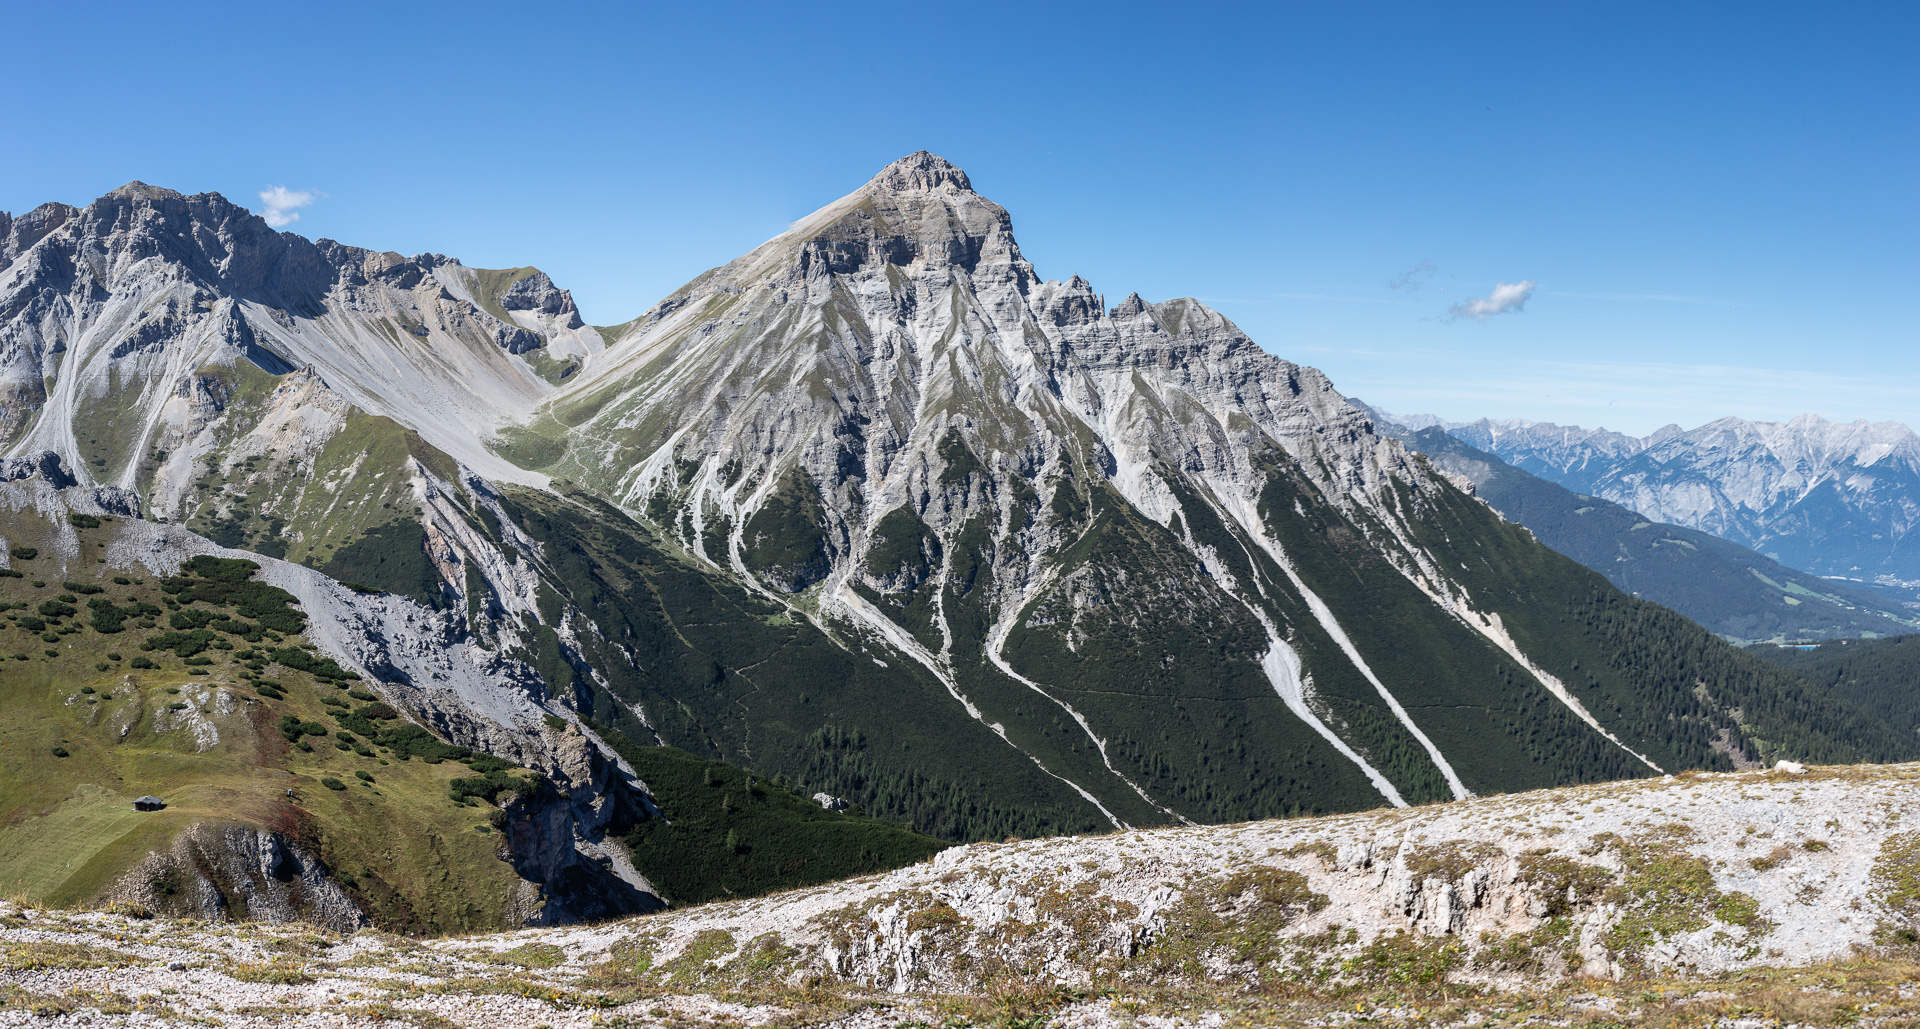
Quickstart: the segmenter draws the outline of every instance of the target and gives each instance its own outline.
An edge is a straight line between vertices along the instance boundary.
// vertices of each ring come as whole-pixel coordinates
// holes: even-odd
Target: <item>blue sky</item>
[[[1341,390],[1392,410],[1535,418],[1637,431],[1725,416],[1920,419],[1920,4],[1649,4],[873,5],[32,4],[11,11],[0,83],[12,99],[0,168],[0,208],[20,212],[48,199],[80,204],[130,179],[226,196],[260,210],[271,187],[318,195],[288,229],[381,249],[446,252],[477,266],[539,265],[575,294],[590,322],[625,321],[703,269],[731,259],[916,148],[945,154],[1012,213],[1023,248],[1046,277],[1085,276],[1114,303],[1134,289],[1153,301],[1189,294],[1209,300],[1273,353],[1327,370]],[[1448,315],[1504,285],[1525,307],[1481,318]]]

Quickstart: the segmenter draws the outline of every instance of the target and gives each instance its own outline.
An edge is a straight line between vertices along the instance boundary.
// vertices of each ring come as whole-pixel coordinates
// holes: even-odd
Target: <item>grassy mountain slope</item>
[[[1735,642],[1874,636],[1911,631],[1909,615],[1883,597],[1786,567],[1734,542],[1684,527],[1652,523],[1632,511],[1604,499],[1582,495],[1518,469],[1437,429],[1408,433],[1407,444],[1427,455],[1439,468],[1471,479],[1479,496],[1510,520],[1527,526],[1542,543],[1603,574],[1619,588],[1672,608]]]
[[[516,877],[486,810],[456,802],[449,784],[475,773],[458,761],[408,759],[421,745],[374,742],[399,724],[375,708],[372,733],[349,733],[339,716],[369,710],[372,697],[328,660],[309,655],[299,634],[263,629],[227,604],[179,601],[168,584],[207,581],[189,573],[178,580],[118,575],[103,564],[82,580],[47,581],[49,557],[12,561],[21,576],[0,578],[0,601],[9,607],[0,623],[0,712],[0,825],[0,888],[36,901],[75,906],[105,898],[140,859],[195,826],[240,826],[275,831],[317,855],[360,908],[382,926],[409,931],[448,932],[517,925],[509,903]],[[94,563],[105,528],[82,531],[82,562]],[[136,813],[131,799],[150,792],[168,801],[163,812]],[[228,616],[222,628],[181,629],[202,616]],[[236,916],[247,912],[243,895],[224,898]],[[163,650],[146,646],[158,636],[177,641]],[[116,623],[100,605],[128,614]],[[32,538],[14,524],[8,539]]]
[[[505,761],[450,744],[377,700],[369,684],[314,649],[301,632],[307,619],[290,595],[254,580],[255,563],[198,556],[176,576],[157,576],[104,563],[124,518],[74,519],[80,551],[62,556],[53,524],[28,509],[0,522],[11,566],[0,575],[0,775],[0,887],[30,900],[72,905],[140,894],[129,881],[157,881],[152,902],[194,915],[208,912],[177,873],[143,874],[148,854],[183,854],[218,884],[228,913],[248,914],[248,887],[222,878],[183,841],[212,840],[233,827],[271,832],[315,856],[353,904],[384,929],[436,933],[514,926],[528,916],[541,884],[524,881],[519,820],[541,818],[555,799],[539,779]],[[917,861],[945,844],[879,819],[824,810],[812,801],[737,768],[662,747],[636,747],[610,729],[607,736],[656,793],[650,811],[609,796],[636,864],[665,897],[684,903],[816,883]],[[160,813],[135,813],[130,800],[151,792],[168,801]]]
[[[452,475],[452,460],[391,419],[369,414],[349,404],[307,372],[273,375],[243,361],[228,367],[203,369],[196,374],[197,387],[221,398],[217,417],[169,453],[164,443],[148,457],[159,462],[142,468],[139,487],[150,508],[221,544],[321,567],[348,558],[343,578],[367,577],[364,569],[351,564],[350,550],[369,535],[376,536],[416,512],[413,463]],[[398,592],[424,595],[416,582]]]

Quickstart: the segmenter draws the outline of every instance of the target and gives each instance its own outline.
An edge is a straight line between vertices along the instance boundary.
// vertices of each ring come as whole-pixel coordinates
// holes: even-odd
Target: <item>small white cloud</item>
[[[1449,307],[1446,321],[1453,321],[1465,318],[1471,318],[1483,322],[1497,315],[1523,312],[1536,287],[1534,280],[1524,280],[1517,283],[1498,283],[1487,298],[1475,298]]]
[[[297,209],[311,205],[317,198],[317,194],[309,191],[299,191],[289,190],[283,186],[274,186],[267,190],[261,191],[258,195],[264,207],[262,217],[271,226],[278,228],[297,222],[301,217]]]

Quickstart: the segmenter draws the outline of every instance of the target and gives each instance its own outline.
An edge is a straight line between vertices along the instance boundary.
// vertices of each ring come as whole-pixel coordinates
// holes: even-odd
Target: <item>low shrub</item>
[[[319,679],[335,682],[353,681],[358,679],[358,675],[341,667],[332,658],[316,657],[296,647],[281,647],[272,652],[271,659],[285,667],[305,672]]]

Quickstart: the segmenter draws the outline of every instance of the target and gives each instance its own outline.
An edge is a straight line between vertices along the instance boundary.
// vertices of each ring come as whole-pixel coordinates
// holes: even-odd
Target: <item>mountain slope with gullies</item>
[[[726,830],[691,895],[738,894],[894,864],[930,844],[873,818],[958,841],[1353,810],[1791,757],[1835,762],[1912,757],[1914,739],[1551,552],[1370,424],[1318,371],[1273,357],[1197,300],[1107,302],[1083,279],[1041,280],[1019,251],[1008,216],[947,161],[921,152],[735,262],[706,273],[606,339],[537,271],[479,272],[437,255],[403,258],[280,233],[220,198],[131,185],[84,208],[45,207],[8,223],[0,291],[0,533],[10,545],[102,497],[125,516],[103,570],[56,532],[59,574],[173,574],[190,555],[258,555],[263,577],[305,604],[313,646],[434,737],[537,770],[551,782],[540,874],[560,892],[545,918],[626,889],[673,898],[674,828]],[[809,857],[756,808],[769,784],[869,817]],[[693,781],[678,802],[718,809],[679,818],[623,754],[654,743],[751,771]]]
[[[1532,541],[1372,428],[1319,372],[1269,356],[1223,317],[1194,300],[1108,304],[1083,279],[1042,280],[1020,253],[1008,214],[941,157],[914,154],[744,257],[698,277],[641,318],[501,441],[500,452],[606,499],[683,558],[885,665],[901,683],[885,705],[820,686],[781,691],[724,667],[712,685],[740,709],[680,726],[684,701],[612,647],[586,644],[607,682],[587,689],[615,723],[675,741],[692,734],[782,768],[818,760],[794,739],[811,731],[863,738],[869,768],[964,783],[983,762],[1053,829],[1227,819],[1427,800],[1757,758],[1771,746],[1909,748],[1839,707],[1830,726],[1794,725],[1823,700],[1660,609],[1637,603]],[[927,718],[956,742],[927,752]]]
[[[205,918],[284,919],[415,932],[572,922],[825,881],[908,863],[942,848],[942,842],[857,813],[825,810],[784,783],[667,748],[630,748],[613,731],[582,720],[548,693],[534,655],[511,627],[476,641],[467,630],[476,616],[428,606],[411,597],[342,584],[312,568],[216,545],[186,529],[137,518],[126,491],[66,485],[53,460],[0,487],[0,828],[0,884],[21,901],[79,906],[116,902]],[[422,511],[441,540],[487,496],[438,484]],[[538,556],[465,542],[440,556],[526,565]],[[158,795],[159,812],[137,810],[135,797]]]

